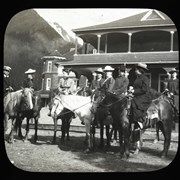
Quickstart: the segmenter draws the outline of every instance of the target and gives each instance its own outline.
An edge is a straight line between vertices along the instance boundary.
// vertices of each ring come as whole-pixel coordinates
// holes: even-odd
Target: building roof
[[[75,29],[73,30],[75,33],[87,31],[94,31],[111,29],[128,28],[146,27],[155,26],[161,26],[174,25],[173,21],[165,14],[162,12],[155,10],[151,10],[131,16],[121,19],[107,23],[91,26],[86,27],[82,28]]]
[[[49,54],[50,55],[44,56],[40,59],[53,59],[62,60],[66,60],[66,59],[58,50],[54,50],[54,51]]]

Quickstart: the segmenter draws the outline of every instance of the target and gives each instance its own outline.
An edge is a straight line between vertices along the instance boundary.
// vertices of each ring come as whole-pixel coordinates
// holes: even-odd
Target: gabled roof
[[[44,56],[40,59],[53,59],[62,60],[66,60],[66,59],[58,50],[54,50],[54,51],[49,54],[50,55]]]
[[[98,25],[76,29],[72,30],[77,33],[79,32],[101,30],[111,29],[126,28],[135,28],[139,27],[156,26],[161,26],[170,25],[174,25],[173,21],[165,14],[162,12],[155,10],[148,10],[148,11],[135,15],[131,16],[121,19],[107,23]]]

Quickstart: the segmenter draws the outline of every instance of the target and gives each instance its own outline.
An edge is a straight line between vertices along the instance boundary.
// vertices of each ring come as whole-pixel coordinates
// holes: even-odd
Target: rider
[[[129,80],[126,76],[125,78],[126,67],[123,65],[122,64],[119,68],[119,75],[115,80],[114,86],[112,90],[113,94],[114,94],[118,97],[121,96],[125,96],[127,92],[127,89],[129,84]]]
[[[73,94],[74,92],[74,81],[73,79],[69,77],[69,71],[70,70],[66,69],[61,70],[63,71],[63,75],[62,79],[61,77],[59,81],[57,90],[57,94],[62,94],[66,95]],[[49,110],[50,110],[48,114],[48,116],[51,116],[52,100],[49,104]]]
[[[179,116],[179,79],[178,81],[177,76],[179,71],[174,68],[169,72],[171,76],[171,79],[168,80],[167,88],[165,90],[170,92],[170,94],[173,98],[174,108],[177,116],[178,114]]]
[[[113,86],[114,88],[115,79],[113,78],[113,74],[114,68],[112,68],[112,67],[108,65],[107,67],[106,65],[103,71],[105,72],[105,78],[106,78],[103,84],[103,88],[107,91],[105,92],[112,92]]]
[[[146,64],[142,63],[138,63],[135,67],[135,72],[137,76],[136,80],[134,82],[134,86],[133,84],[134,91],[133,93],[134,97],[133,97],[131,102],[131,106],[133,121],[138,123],[135,123],[135,125],[138,125],[141,129],[143,128],[147,128],[149,124],[148,123],[146,120],[145,115],[146,117],[146,111],[151,102],[151,96],[149,90],[150,89],[149,84],[149,80],[147,76],[145,76],[145,73],[148,69]]]
[[[12,67],[6,66],[4,66],[3,71],[4,69],[3,74],[4,77],[3,82],[3,92],[4,98],[9,92],[13,91],[13,88],[11,86],[11,81],[9,76],[11,68]]]
[[[63,77],[59,80],[58,89],[60,94],[66,94],[64,95],[73,94],[74,90],[74,81],[73,79],[69,77],[69,70],[67,69],[63,69]]]
[[[31,69],[29,69],[24,73],[28,75],[27,76],[23,83],[23,87],[26,88],[32,88],[34,91],[34,84],[33,79],[34,81],[34,75],[36,71],[37,70]]]

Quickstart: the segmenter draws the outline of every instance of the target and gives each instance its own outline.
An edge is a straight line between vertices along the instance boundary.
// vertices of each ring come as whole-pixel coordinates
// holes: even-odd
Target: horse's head
[[[64,108],[64,107],[61,102],[61,100],[59,96],[55,96],[53,99],[52,107],[51,112],[51,117],[57,117],[57,115],[59,115]]]
[[[30,88],[23,88],[22,90],[22,94],[21,103],[24,109],[25,110],[29,110],[33,109],[33,104],[32,100],[33,94],[33,90]]]

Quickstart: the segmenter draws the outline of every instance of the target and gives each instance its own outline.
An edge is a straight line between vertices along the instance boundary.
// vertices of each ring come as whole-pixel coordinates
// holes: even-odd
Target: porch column
[[[108,34],[106,34],[105,39],[105,53],[107,53],[107,42]]]
[[[76,35],[75,40],[75,54],[73,55],[77,55],[77,39],[78,37]]]
[[[174,31],[170,31],[171,35],[171,41],[170,48],[170,52],[173,52],[173,43]]]
[[[132,52],[131,51],[131,39],[132,33],[128,33],[129,38],[128,47],[128,53]]]
[[[97,50],[98,55],[100,52],[100,41],[101,35],[97,35],[98,39]]]

